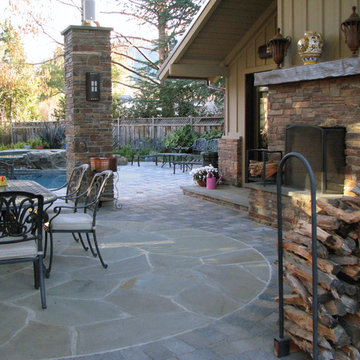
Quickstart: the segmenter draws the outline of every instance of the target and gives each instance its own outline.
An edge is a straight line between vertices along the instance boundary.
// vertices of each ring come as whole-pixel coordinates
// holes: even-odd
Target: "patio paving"
[[[272,265],[276,257],[276,230],[247,220],[247,213],[183,195],[180,187],[193,185],[188,173],[172,173],[171,169],[158,167],[151,163],[143,163],[139,166],[119,166],[118,179],[115,185],[116,203],[102,208],[98,215],[98,236],[104,258],[109,264],[108,269],[102,269],[99,260],[87,253],[68,235],[56,235],[54,264],[50,279],[46,279],[47,309],[41,310],[39,293],[32,288],[32,269],[27,265],[2,266],[0,274],[0,311],[1,315],[0,340],[0,360],[56,359],[117,360],[127,359],[136,360],[184,360],[277,359],[273,354],[273,338],[277,336],[277,305],[274,300],[277,293],[276,270]],[[291,354],[286,359],[309,359],[305,354]]]

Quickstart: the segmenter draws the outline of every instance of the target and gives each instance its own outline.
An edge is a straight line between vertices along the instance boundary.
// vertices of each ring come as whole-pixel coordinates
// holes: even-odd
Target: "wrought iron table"
[[[6,191],[24,191],[32,193],[38,195],[43,195],[44,199],[44,204],[50,204],[56,200],[57,199],[57,195],[38,183],[34,181],[28,180],[7,180],[8,184],[7,188],[6,186]]]

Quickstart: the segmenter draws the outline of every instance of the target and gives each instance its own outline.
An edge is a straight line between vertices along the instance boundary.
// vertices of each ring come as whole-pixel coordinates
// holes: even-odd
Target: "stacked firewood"
[[[360,235],[360,197],[344,196],[339,200],[328,201],[318,200],[317,205],[319,212],[317,216],[317,241],[318,271],[318,313],[319,359],[360,359],[360,251],[359,247]],[[283,243],[284,255],[284,273],[285,279],[292,289],[292,293],[284,297],[285,330],[291,339],[301,350],[312,354],[312,242],[311,221],[300,220],[294,229],[285,234]]]
[[[262,176],[263,173],[264,163],[263,161],[250,160],[249,163],[249,172],[250,176],[255,177]],[[269,160],[265,162],[265,178],[267,179],[276,174],[279,162],[280,161],[271,160]]]

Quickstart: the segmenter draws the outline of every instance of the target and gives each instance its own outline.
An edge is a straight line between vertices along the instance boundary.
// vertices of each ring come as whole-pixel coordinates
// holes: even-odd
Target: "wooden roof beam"
[[[226,77],[229,76],[229,68],[221,66],[208,64],[171,64],[169,67],[169,77],[179,77],[194,78],[207,79],[222,76]]]

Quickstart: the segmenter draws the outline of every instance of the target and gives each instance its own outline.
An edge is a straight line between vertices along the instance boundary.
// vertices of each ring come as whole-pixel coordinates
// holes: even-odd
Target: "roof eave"
[[[209,17],[213,12],[221,1],[222,0],[210,0],[199,12],[199,13],[189,26],[187,30],[179,41],[173,49],[158,71],[157,76],[160,80],[164,80],[170,76],[170,66],[176,62],[183,54],[204,25]]]

